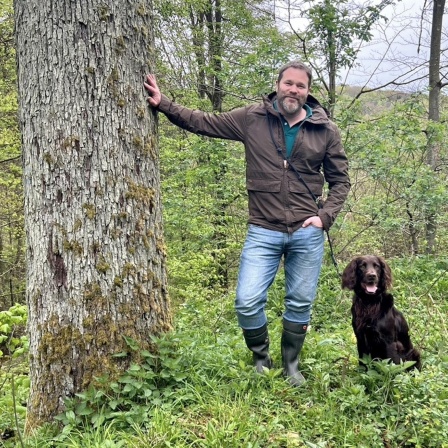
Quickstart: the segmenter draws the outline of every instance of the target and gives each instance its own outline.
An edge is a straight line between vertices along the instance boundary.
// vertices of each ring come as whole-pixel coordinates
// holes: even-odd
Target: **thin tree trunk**
[[[129,358],[120,364],[111,355],[123,349],[123,336],[131,337],[145,348],[151,347],[149,336],[170,329],[170,312],[167,292],[155,116],[149,112],[143,87],[144,74],[148,72],[152,46],[151,4],[147,2],[86,0],[82,2],[67,0],[15,0],[15,9],[20,117],[22,134],[25,201],[25,225],[27,233],[27,301],[29,310],[30,364],[31,386],[27,418],[27,431],[50,420],[64,409],[63,400],[86,388],[97,377],[107,374],[117,375],[128,366]]]
[[[441,92],[440,67],[441,39],[442,28],[445,0],[434,0],[433,5],[433,12],[430,51],[429,78],[429,111],[428,118],[430,122],[440,122],[440,96]],[[429,254],[434,253],[437,228],[436,215],[436,211],[430,211],[426,217],[426,240],[427,244],[426,251]],[[427,150],[427,164],[434,170],[436,170],[439,156],[439,143],[434,140],[430,130],[427,136],[428,137]]]
[[[414,217],[410,210],[409,205],[407,202],[406,207],[406,211],[409,219],[408,222],[408,228],[410,239],[410,252],[412,256],[416,256],[419,254],[419,250],[418,233],[416,228],[415,223]]]

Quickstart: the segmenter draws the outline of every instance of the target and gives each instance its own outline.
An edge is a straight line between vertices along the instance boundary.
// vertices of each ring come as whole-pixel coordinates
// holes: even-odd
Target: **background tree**
[[[13,31],[14,27],[12,3],[0,1],[0,153],[0,310],[11,307],[14,303],[24,303],[24,245],[22,175],[20,159],[20,137],[18,129],[16,75]]]
[[[359,4],[342,0],[336,2],[328,0],[307,0],[304,8],[304,3],[293,0],[286,0],[282,2],[286,12],[277,19],[287,24],[293,35],[298,41],[305,58],[314,70],[321,88],[324,93],[325,103],[333,117],[338,88],[343,91],[337,84],[338,77],[340,80],[343,71],[350,71],[356,63],[358,54],[361,47],[372,39],[372,27],[380,20],[384,18],[381,14],[385,7],[393,3],[393,0],[370,1],[366,3]]]
[[[413,101],[415,105],[406,108],[412,113],[408,116],[412,122],[418,121],[418,127],[410,126],[409,135],[415,135],[415,140],[409,140],[403,148],[408,150],[408,156],[397,160],[398,174],[392,181],[409,177],[400,190],[407,199],[407,205],[402,216],[408,218],[405,235],[409,235],[410,240],[406,248],[412,248],[411,253],[418,254],[425,252],[435,254],[444,244],[444,231],[436,232],[439,226],[441,230],[446,228],[445,210],[447,185],[446,180],[447,153],[446,148],[442,143],[446,138],[446,114],[445,99],[441,92],[446,84],[443,75],[447,66],[447,56],[446,49],[441,43],[446,34],[443,24],[444,6],[439,2],[425,2],[422,6],[412,12],[408,10],[400,11],[394,8],[392,12],[394,19],[388,21],[387,26],[376,28],[381,32],[377,38],[378,50],[369,56],[375,61],[371,73],[366,73],[365,82],[353,97],[352,105],[361,96],[373,91],[383,90],[388,98],[382,94],[386,108],[395,103],[402,109],[399,103]],[[404,126],[400,115],[392,117],[388,127],[396,130],[396,135],[403,133]],[[408,163],[410,154],[415,157],[414,171],[410,170]],[[419,142],[420,147],[416,151],[415,142]],[[387,160],[390,154],[385,154],[383,160]],[[373,117],[364,117],[369,121]]]
[[[426,137],[422,130],[426,126],[428,98],[426,94],[402,95],[392,96],[392,92],[378,92],[365,94],[347,109],[344,103],[353,101],[351,97],[340,97],[337,108],[338,116],[344,119],[343,127],[346,131],[345,144],[350,153],[352,188],[345,212],[332,230],[333,237],[337,235],[338,249],[345,257],[367,252],[376,252],[384,254],[388,258],[408,254],[413,256],[422,254],[425,246],[425,215],[434,207],[441,211],[439,222],[442,228],[446,228],[445,210],[448,199],[448,186],[443,171],[435,172],[427,166]],[[439,241],[441,249],[447,242],[443,235]],[[439,129],[440,135],[446,135],[446,131]]]
[[[443,86],[448,85],[448,81],[445,75],[443,83],[440,72],[441,66],[441,43],[443,18],[445,6],[445,0],[433,0],[433,5],[432,22],[430,44],[429,77],[429,110],[428,117],[429,121],[426,133],[428,139],[427,146],[427,162],[429,166],[433,171],[437,171],[441,169],[441,155],[440,146],[442,143],[440,128],[436,126],[440,121],[440,98]],[[437,227],[437,217],[438,207],[431,207],[426,217],[426,229],[427,253],[432,254],[434,251]]]
[[[155,118],[148,110],[143,85],[144,74],[150,71],[149,63],[152,40],[151,4],[131,1],[83,2],[40,0],[15,0],[15,10],[20,116],[23,150],[25,202],[25,223],[27,234],[27,300],[29,311],[30,363],[31,386],[26,427],[31,429],[55,416],[64,408],[63,400],[86,388],[95,378],[107,373],[113,375],[129,365],[130,358],[113,359],[112,355],[124,348],[124,338],[132,338],[143,348],[150,347],[150,337],[170,328],[170,313],[167,292]]]

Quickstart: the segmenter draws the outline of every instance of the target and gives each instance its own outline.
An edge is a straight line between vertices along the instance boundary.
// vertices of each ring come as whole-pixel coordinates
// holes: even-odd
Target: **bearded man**
[[[252,353],[256,370],[261,373],[273,366],[269,351],[268,324],[265,309],[268,293],[283,258],[285,274],[285,293],[281,349],[283,372],[290,385],[299,386],[305,381],[299,369],[299,355],[303,345],[309,324],[324,252],[324,231],[328,231],[342,207],[350,188],[347,158],[341,143],[340,133],[324,109],[310,93],[312,73],[309,67],[300,61],[292,61],[280,68],[276,84],[276,91],[264,98],[261,103],[245,106],[219,115],[186,108],[176,104],[160,92],[154,74],[148,75],[144,84],[150,105],[166,115],[172,123],[195,134],[243,142],[245,149],[249,215],[247,234],[241,256],[235,302],[236,315],[247,346]],[[328,194],[325,201],[320,200],[325,180],[328,184]]]

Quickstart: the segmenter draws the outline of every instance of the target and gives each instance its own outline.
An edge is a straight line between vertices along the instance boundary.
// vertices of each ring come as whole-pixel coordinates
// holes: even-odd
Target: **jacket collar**
[[[329,119],[329,114],[327,110],[323,107],[315,97],[309,94],[307,98],[306,103],[312,110],[312,115],[308,121],[315,124],[319,124],[328,123]],[[280,113],[274,108],[273,104],[277,97],[277,92],[273,92],[268,95],[263,97],[263,103],[268,112],[278,117]]]

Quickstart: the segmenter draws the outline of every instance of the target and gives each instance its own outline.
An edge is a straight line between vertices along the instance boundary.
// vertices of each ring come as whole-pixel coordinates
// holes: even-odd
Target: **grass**
[[[288,448],[399,447],[448,448],[448,368],[446,316],[448,303],[445,297],[448,286],[445,264],[426,260],[394,260],[396,302],[408,319],[414,344],[423,351],[423,372],[404,373],[402,366],[370,362],[367,370],[359,369],[354,337],[350,326],[350,293],[341,291],[338,278],[331,266],[323,270],[313,315],[311,330],[307,336],[301,358],[301,368],[307,381],[302,388],[291,388],[280,375],[280,343],[282,300],[282,282],[281,274],[271,290],[268,312],[272,354],[276,367],[264,375],[256,375],[251,365],[251,358],[236,323],[231,296],[214,301],[191,297],[183,303],[175,303],[176,330],[159,341],[161,369],[145,376],[147,384],[138,389],[152,389],[150,398],[133,402],[121,392],[114,398],[128,405],[120,412],[106,414],[105,407],[86,418],[67,418],[63,430],[49,426],[24,441],[26,447],[135,447]],[[3,441],[3,447],[21,447],[18,437]],[[86,393],[82,401],[93,408],[98,404]],[[8,422],[14,423],[9,411]]]

